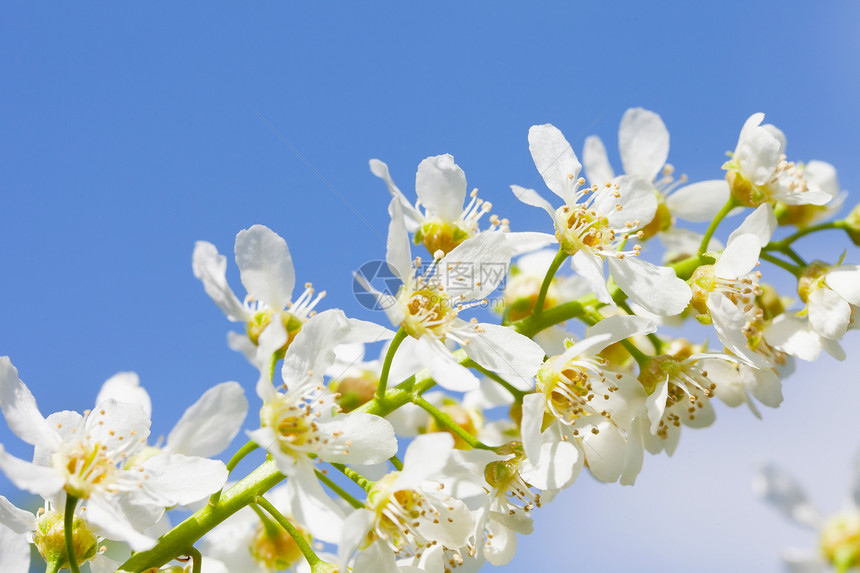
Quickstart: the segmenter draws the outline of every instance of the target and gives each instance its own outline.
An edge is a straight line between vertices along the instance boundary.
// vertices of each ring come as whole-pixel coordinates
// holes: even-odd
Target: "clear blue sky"
[[[672,135],[670,161],[694,180],[722,176],[719,168],[747,116],[759,110],[787,133],[790,158],[827,160],[837,167],[843,188],[859,190],[860,4],[849,0],[821,2],[513,2],[340,4],[256,3],[237,6],[210,2],[158,3],[4,3],[0,20],[0,326],[0,354],[8,354],[36,395],[43,412],[90,407],[101,382],[118,370],[136,370],[154,398],[154,434],[166,433],[184,409],[212,384],[233,379],[252,387],[254,374],[243,358],[224,347],[229,325],[190,272],[193,241],[207,239],[229,254],[237,231],[260,222],[288,239],[301,283],[308,280],[329,293],[323,307],[341,307],[354,316],[385,322],[353,301],[350,270],[384,255],[388,194],[366,165],[373,156],[387,161],[400,188],[411,192],[416,164],[426,156],[451,152],[470,181],[519,230],[546,225],[545,214],[515,202],[508,185],[539,185],[525,140],[529,125],[550,122],[561,128],[579,153],[584,135],[601,134],[618,165],[614,134],[624,109],[639,105],[661,113]],[[642,570],[777,571],[776,550],[790,537],[813,543],[752,500],[748,485],[754,462],[771,456],[820,486],[832,511],[846,492],[848,458],[860,441],[856,428],[857,360],[842,367],[828,360],[799,372],[786,386],[786,405],[757,424],[749,413],[719,408],[715,427],[685,435],[675,459],[648,459],[636,489],[592,485],[586,477],[538,518],[538,533],[521,541],[522,553],[505,572],[545,564],[626,572],[634,561]],[[21,456],[27,453],[0,423],[0,441]],[[230,280],[239,286],[232,260]],[[846,246],[823,240],[830,250]],[[0,477],[2,494],[12,487]],[[846,261],[860,262],[856,249]]]

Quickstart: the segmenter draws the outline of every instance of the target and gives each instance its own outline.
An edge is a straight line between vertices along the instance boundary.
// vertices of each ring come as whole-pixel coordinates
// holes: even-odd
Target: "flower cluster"
[[[93,571],[324,571],[449,573],[511,562],[519,536],[532,533],[535,514],[586,471],[599,481],[633,485],[649,454],[674,453],[684,426],[702,428],[715,422],[717,399],[728,406],[777,407],[782,401],[782,381],[797,360],[815,360],[824,351],[841,360],[844,334],[854,327],[860,296],[860,266],[843,261],[852,255],[826,253],[809,262],[795,250],[795,242],[815,232],[845,232],[856,244],[860,231],[857,213],[835,220],[843,201],[833,166],[821,161],[789,161],[784,134],[755,113],[744,123],[722,179],[690,182],[669,163],[669,133],[658,114],[638,107],[623,114],[617,138],[623,173],[616,174],[599,137],[587,137],[580,158],[560,130],[549,124],[531,127],[527,142],[538,173],[551,194],[512,184],[513,196],[548,213],[545,229],[516,232],[467,186],[465,174],[450,155],[431,156],[418,164],[414,205],[393,181],[386,164],[374,158],[369,167],[391,193],[386,261],[397,286],[375,284],[358,272],[354,278],[385,312],[378,321],[362,321],[326,304],[310,284],[295,297],[296,272],[286,240],[260,224],[237,233],[234,255],[246,296],[237,296],[227,282],[227,258],[203,240],[193,247],[192,272],[227,318],[244,326],[228,335],[229,348],[242,352],[259,374],[250,383],[258,415],[246,425],[247,391],[235,381],[216,385],[191,406],[163,443],[149,441],[151,402],[134,373],[119,373],[104,384],[92,410],[43,415],[9,358],[0,357],[0,407],[11,431],[34,448],[31,462],[12,456],[0,445],[0,468],[15,485],[44,499],[36,516],[0,496],[0,571],[26,572],[32,543],[53,572],[86,564]],[[772,471],[762,477],[763,489],[797,520],[813,519],[799,496]],[[859,532],[856,515],[834,525],[833,559],[860,561],[855,543],[849,560],[844,536]],[[227,483],[240,461],[255,452],[266,459],[244,478]],[[214,459],[245,426],[247,442],[226,464]],[[796,284],[796,302],[773,288],[773,273],[786,273]],[[182,507],[196,512],[171,529],[168,513]],[[689,321],[692,340],[681,338],[670,328]],[[702,234],[681,222],[709,223]],[[364,360],[374,346],[382,348],[378,359]],[[726,231],[725,247],[715,235]]]

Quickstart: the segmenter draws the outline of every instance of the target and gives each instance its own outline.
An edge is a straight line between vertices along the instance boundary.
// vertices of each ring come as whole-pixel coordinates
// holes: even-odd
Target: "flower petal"
[[[10,502],[5,496],[0,495],[0,529],[5,527],[20,535],[34,530],[36,521],[35,516],[29,512],[19,508]]]
[[[27,573],[30,569],[30,546],[26,535],[20,534],[0,525],[0,569],[5,573]]]
[[[809,322],[814,331],[824,337],[833,340],[839,340],[847,331],[851,317],[851,308],[848,302],[838,294],[829,288],[824,287],[814,289],[809,295],[808,300]]]
[[[402,281],[406,282],[413,272],[411,250],[410,244],[401,206],[395,198],[390,203],[391,218],[387,240],[386,261],[390,269]]]
[[[834,291],[850,303],[856,306],[860,306],[860,266],[856,265],[843,265],[838,267],[833,268],[827,272],[825,279],[826,284]]]
[[[586,178],[590,184],[594,184],[601,185],[614,179],[615,175],[613,170],[609,162],[605,147],[601,139],[597,136],[589,136],[585,138],[582,161]]]
[[[467,184],[464,172],[454,161],[453,157],[449,154],[425,158],[419,165],[416,176],[416,192],[420,201],[427,209],[431,213],[444,221],[452,222],[458,219],[463,210],[463,206],[467,191]]]
[[[287,489],[290,507],[294,516],[300,523],[304,524],[315,538],[324,542],[335,543],[341,541],[344,519],[344,513],[324,491],[319,481],[312,470],[312,464],[303,464],[287,481]]]
[[[727,243],[731,243],[734,238],[743,234],[753,234],[759,238],[759,243],[762,248],[767,245],[777,226],[777,221],[772,207],[768,202],[759,207],[745,218],[741,225],[730,234]]]
[[[170,452],[193,456],[208,457],[215,456],[228,447],[240,429],[247,415],[248,401],[241,386],[235,382],[225,382],[206,391],[197,402],[187,409],[168,435],[166,447]]]
[[[248,319],[248,313],[229,286],[226,280],[226,269],[227,261],[225,256],[219,254],[215,246],[205,241],[197,241],[195,245],[192,260],[193,275],[203,283],[205,291],[219,307],[229,320],[242,322]]]
[[[442,472],[453,450],[454,442],[453,436],[446,432],[435,432],[417,436],[408,446],[403,458],[403,468],[392,487],[398,489],[408,489],[418,487],[422,482],[432,479]]]
[[[46,422],[39,410],[34,397],[27,387],[19,378],[18,371],[7,356],[1,356],[0,361],[0,406],[10,430],[24,441],[32,445],[52,445],[55,441],[55,435]]]
[[[631,108],[624,113],[619,128],[619,150],[625,173],[641,177],[649,182],[653,181],[664,166],[668,157],[669,147],[669,133],[659,115],[651,111],[640,108]]]
[[[760,252],[760,245],[759,238],[753,234],[734,235],[712,268],[717,277],[727,279],[737,279],[752,271],[757,264]]]
[[[317,424],[321,432],[329,436],[328,442],[320,448],[319,456],[325,461],[354,464],[375,464],[380,463],[397,454],[397,440],[391,423],[381,417],[364,413],[339,414],[327,422]]]
[[[522,202],[531,206],[540,208],[544,210],[553,218],[555,211],[549,202],[539,195],[535,190],[528,188],[524,188],[517,185],[511,185],[511,188],[516,197]]]
[[[241,280],[251,298],[265,303],[276,311],[286,308],[291,299],[295,281],[295,272],[289,249],[285,240],[267,227],[260,225],[255,225],[250,228],[239,232],[236,237],[235,250],[236,261],[240,271]]]
[[[678,278],[672,268],[657,266],[643,260],[635,256],[628,256],[622,259],[614,257],[608,257],[608,261],[610,272],[618,285],[632,300],[650,312],[663,316],[672,316],[681,313],[687,306],[692,296],[692,291],[685,281]]]
[[[487,231],[468,239],[447,254],[440,262],[436,272],[441,272],[444,285],[452,300],[472,301],[482,299],[494,291],[505,277],[507,273],[511,257],[510,245],[505,238],[506,233],[498,231]]]
[[[575,191],[581,166],[571,146],[559,130],[550,124],[532,126],[528,133],[529,148],[536,167],[544,180],[548,188],[570,205],[575,203]]]
[[[538,344],[509,327],[485,323],[476,325],[480,330],[478,334],[469,338],[469,344],[464,346],[465,351],[475,362],[505,378],[520,390],[529,391],[534,385],[533,379],[542,363],[545,355],[543,350]]]
[[[571,257],[571,265],[574,271],[582,277],[587,283],[599,301],[608,304],[613,303],[606,284],[606,279],[603,273],[603,263],[601,257],[579,250]]]
[[[142,465],[149,477],[143,490],[146,496],[164,507],[188,504],[199,500],[221,489],[226,482],[228,473],[222,461],[178,454],[159,454],[145,461]]]
[[[712,220],[729,199],[730,191],[727,181],[723,179],[717,180],[707,180],[682,187],[668,195],[665,202],[671,213],[678,218],[694,222],[703,222]]]
[[[140,384],[138,375],[134,372],[119,372],[104,382],[99,393],[96,398],[96,403],[112,398],[120,402],[124,402],[139,405],[146,413],[151,415],[151,400],[149,395],[145,389]]]
[[[106,499],[99,497],[91,497],[87,503],[87,520],[105,537],[113,540],[126,541],[133,551],[144,551],[153,547],[156,543],[154,539],[138,531],[116,503],[111,499]]]

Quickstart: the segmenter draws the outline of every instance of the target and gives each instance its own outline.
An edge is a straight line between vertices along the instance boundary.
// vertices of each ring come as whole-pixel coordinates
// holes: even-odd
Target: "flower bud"
[[[542,278],[535,275],[519,273],[513,273],[507,282],[503,297],[507,321],[515,322],[529,316],[534,310],[542,282]],[[543,306],[543,310],[550,308],[558,304],[558,296],[557,279],[553,278],[549,285]]]
[[[671,228],[673,224],[671,213],[666,205],[661,200],[659,203],[653,219],[640,230],[643,232],[643,239],[647,239],[656,235],[660,232],[665,231]]]
[[[270,570],[279,570],[288,569],[298,562],[303,556],[296,542],[291,535],[279,526],[267,528],[266,524],[260,523],[254,536],[250,543],[250,551],[255,560]],[[306,540],[311,544],[312,538],[305,528],[293,520],[288,518],[293,525]]]
[[[280,317],[287,333],[287,342],[275,353],[278,359],[283,358],[286,350],[303,326],[303,321],[299,318],[287,311],[280,311]],[[254,316],[246,325],[246,331],[253,344],[257,345],[261,334],[271,321],[273,312],[270,310],[257,312]]]
[[[844,220],[846,225],[845,229],[850,239],[855,245],[860,246],[860,203],[858,203]]]
[[[377,390],[379,380],[377,375],[369,371],[364,371],[362,373],[342,378],[331,382],[329,387],[332,392],[339,394],[337,401],[343,412],[350,412],[373,399]]]
[[[785,312],[788,305],[792,300],[781,297],[774,287],[765,283],[760,283],[761,294],[756,297],[756,304],[764,313],[765,320],[771,320],[777,316]]]
[[[420,229],[416,232],[414,239],[416,244],[423,243],[428,252],[433,254],[440,250],[445,254],[448,253],[468,238],[469,234],[458,226],[452,223],[436,221],[431,221],[423,224]]]
[[[442,406],[439,410],[448,416],[469,435],[476,436],[483,427],[483,418],[480,413],[472,409],[468,409],[457,403],[450,403]],[[438,432],[449,432],[454,438],[454,447],[457,449],[467,450],[471,448],[463,439],[441,425],[431,416],[427,425],[426,431],[429,433]]]
[[[37,518],[35,530],[33,534],[33,542],[40,554],[48,564],[58,563],[60,569],[70,566],[66,549],[64,530],[64,515],[54,511],[49,511]],[[98,548],[97,539],[86,521],[76,515],[73,520],[73,548],[77,564],[81,564],[91,559],[96,555]]]
[[[816,260],[809,264],[801,276],[798,280],[798,293],[802,301],[806,303],[811,292],[822,286],[824,276],[828,269],[828,266],[820,260]]]
[[[709,311],[707,307],[707,302],[709,294],[713,291],[716,285],[716,277],[713,270],[713,265],[702,265],[695,270],[689,280],[687,281],[692,290],[691,307],[701,315],[708,315]]]

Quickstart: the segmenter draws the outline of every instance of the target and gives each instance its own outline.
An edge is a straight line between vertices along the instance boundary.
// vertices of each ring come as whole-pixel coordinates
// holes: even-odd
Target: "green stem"
[[[325,484],[330,489],[353,507],[357,509],[364,508],[364,504],[351,495],[338,485],[320,470],[315,470],[315,473],[319,480]]]
[[[535,305],[532,311],[532,316],[538,317],[542,314],[548,289],[558,269],[563,262],[569,255],[564,250],[560,248],[549,267],[541,285],[536,301]]]
[[[802,274],[802,270],[798,267],[780,259],[768,253],[760,252],[760,258],[780,267],[799,278]]]
[[[474,369],[496,382],[506,389],[514,398],[517,401],[522,401],[522,398],[529,392],[522,391],[513,386],[511,383],[505,380],[497,374],[487,369],[468,358],[463,365],[468,368]]]
[[[484,444],[476,438],[468,433],[449,416],[439,410],[420,396],[415,396],[412,402],[426,411],[440,424],[459,437],[470,446],[475,449],[494,450],[491,447]]]
[[[594,295],[587,295],[579,299],[558,305],[546,310],[539,316],[531,315],[510,325],[519,333],[530,338],[539,332],[549,327],[566,321],[572,318],[580,317],[586,311],[586,307],[592,305],[599,303]]]
[[[832,229],[846,229],[845,221],[839,221],[833,221],[799,229],[798,231],[778,241],[772,241],[762,249],[765,250],[774,250],[783,251],[784,248],[789,246],[798,239],[806,235],[823,230]]]
[[[159,538],[157,545],[149,550],[136,553],[118,569],[130,573],[140,573],[154,567],[158,568],[172,560],[175,556],[185,554],[188,548],[205,534],[242,508],[249,505],[258,497],[283,480],[285,476],[279,472],[273,460],[267,460],[246,477],[224,493],[217,506],[207,505]]]
[[[803,258],[798,255],[794,249],[790,247],[787,247],[781,251],[792,259],[797,264],[804,267],[808,266],[806,262]]]
[[[258,496],[254,502],[267,511],[289,534],[294,540],[307,561],[312,568],[322,561],[313,550],[307,540],[284,515],[280,512],[267,500],[263,496]]]
[[[397,471],[402,471],[403,469],[403,463],[396,455],[389,458],[389,460],[393,466],[394,466]]]
[[[236,452],[226,465],[226,467],[228,474],[232,472],[241,460],[250,453],[259,447],[256,443],[249,441]],[[208,502],[213,505],[217,504],[223,489],[211,495]]]
[[[46,564],[45,573],[58,573],[60,569],[60,560],[55,560]]]
[[[707,250],[711,239],[720,223],[731,210],[732,210],[739,205],[732,196],[729,199],[712,221],[707,230],[699,247],[698,256],[702,256]]]
[[[714,264],[715,260],[713,257],[702,255],[703,256],[695,255],[682,260],[670,265],[673,269],[678,277],[683,280],[688,280],[699,266],[705,265]]]
[[[366,492],[370,492],[375,483],[354,470],[343,464],[330,462],[330,465],[343,473],[347,477],[365,490]]]
[[[382,368],[376,393],[377,398],[381,399],[385,396],[390,368],[395,353],[397,349],[402,342],[408,335],[404,328],[402,326],[395,335],[390,344],[384,360]]]
[[[628,339],[624,339],[619,341],[622,345],[640,366],[644,366],[650,359],[650,357],[644,353]],[[589,324],[592,325],[596,324],[605,318],[603,315],[595,310],[590,310],[583,319],[585,321]]]
[[[64,518],[64,533],[67,556],[69,567],[72,573],[80,573],[74,548],[73,536],[74,522],[74,514],[78,498],[67,493],[66,500]]]
[[[202,556],[200,551],[193,547],[188,548],[188,553],[192,559],[192,573],[201,573],[202,563]]]
[[[273,354],[273,355],[269,363],[267,373],[269,381],[273,383],[276,365],[278,361],[277,352]]]

